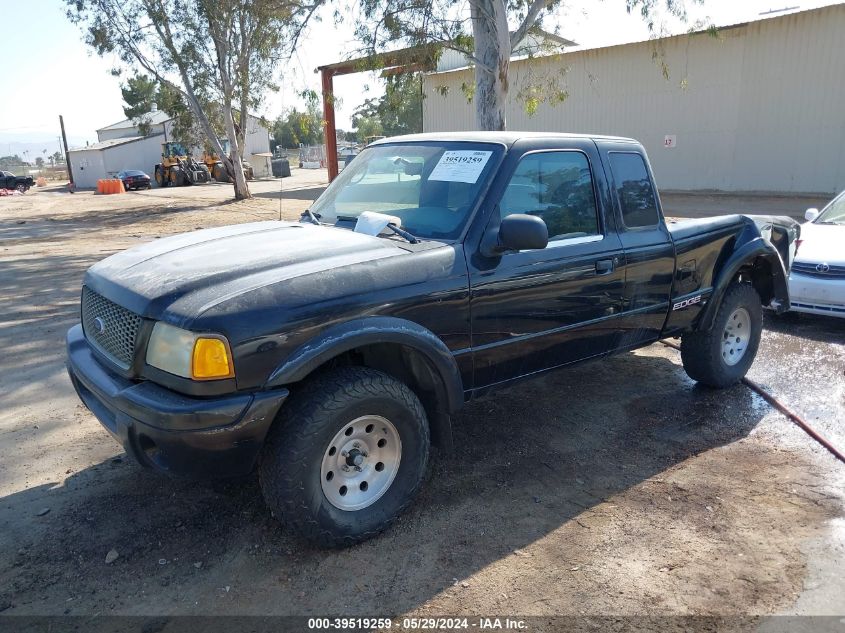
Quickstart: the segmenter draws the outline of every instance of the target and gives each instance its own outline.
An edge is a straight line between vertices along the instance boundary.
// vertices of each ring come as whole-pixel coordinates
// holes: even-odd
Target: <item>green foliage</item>
[[[128,119],[135,120],[141,135],[147,136],[153,132],[149,116],[154,103],[163,112],[172,118],[172,139],[189,146],[204,146],[204,136],[183,94],[168,83],[159,81],[140,73],[128,78],[120,87],[124,102],[124,113]],[[203,103],[204,108],[218,136],[224,136],[219,104],[211,103]]]
[[[291,108],[275,120],[272,127],[272,133],[275,145],[280,145],[284,148],[296,148],[301,143],[305,145],[315,145],[323,143],[323,124],[322,117],[311,107],[302,112],[295,108]]]
[[[22,158],[16,154],[14,155],[9,155],[0,157],[0,168],[5,168],[13,166],[18,166],[23,164],[24,162]]]
[[[357,131],[356,135],[359,143],[365,143],[368,137],[385,135],[381,121],[377,117],[371,116],[360,116],[353,120],[353,124]]]
[[[568,72],[569,67],[563,67],[544,73],[538,73],[535,68],[529,66],[529,71],[517,86],[516,98],[522,105],[526,113],[530,116],[534,116],[541,104],[546,103],[553,107],[561,104],[570,96],[565,84],[565,77]]]
[[[315,90],[305,89],[298,94],[306,103],[305,109],[301,111],[294,107],[288,110],[275,120],[272,127],[272,133],[274,140],[274,145],[280,145],[284,148],[293,148],[298,147],[300,143],[306,145],[315,145],[323,143],[324,137],[324,123],[320,108],[321,102],[318,94]]]
[[[156,101],[157,85],[156,81],[143,74],[138,74],[132,77],[129,77],[125,83],[121,85],[121,92],[124,103],[123,111],[127,119],[134,119],[149,112]]]
[[[356,136],[361,143],[367,136],[385,135],[390,136],[422,132],[422,104],[423,96],[421,88],[422,77],[421,73],[404,73],[397,75],[392,75],[387,78],[384,95],[378,99],[372,98],[368,99],[356,109],[352,117],[352,126],[357,129]]]

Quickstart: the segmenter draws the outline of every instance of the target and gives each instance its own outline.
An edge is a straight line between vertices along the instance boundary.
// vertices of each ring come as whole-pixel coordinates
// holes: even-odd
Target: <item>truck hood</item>
[[[166,310],[174,322],[187,322],[214,306],[248,292],[289,279],[327,270],[346,268],[361,263],[408,254],[403,244],[393,240],[368,236],[348,230],[295,223],[270,221],[221,227],[177,235],[132,248],[107,258],[91,267],[85,275],[85,285],[115,302],[144,317],[161,318]]]

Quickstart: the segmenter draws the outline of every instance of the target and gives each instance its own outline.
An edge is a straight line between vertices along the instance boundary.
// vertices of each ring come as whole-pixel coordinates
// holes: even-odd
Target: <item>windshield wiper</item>
[[[396,234],[402,237],[412,244],[416,244],[421,241],[416,237],[407,231],[398,227],[398,226],[388,223],[386,228],[391,230]]]
[[[306,219],[313,224],[320,226],[322,225],[319,218],[322,216],[313,212],[308,208],[300,215],[300,221]]]
[[[394,224],[388,223],[385,228],[402,237],[412,244],[418,244],[421,240],[406,230],[400,228]],[[356,216],[345,216],[337,215],[337,221],[354,222],[358,221]]]

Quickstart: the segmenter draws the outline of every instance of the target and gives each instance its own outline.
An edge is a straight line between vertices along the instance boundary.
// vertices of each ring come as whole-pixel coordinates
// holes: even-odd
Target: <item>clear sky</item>
[[[5,28],[0,39],[0,59],[6,72],[0,86],[0,154],[4,154],[18,142],[38,142],[55,152],[59,132],[58,115],[63,113],[71,146],[96,141],[96,129],[123,119],[120,80],[109,73],[118,60],[99,58],[84,45],[79,29],[65,18],[65,0],[31,0],[27,2],[0,0]],[[336,26],[327,10],[324,21],[313,24],[297,55],[280,69],[282,91],[268,96],[261,114],[274,119],[284,108],[301,104],[296,94],[305,88],[320,89],[319,78],[313,71],[317,66],[348,58],[357,47],[353,37],[353,18]],[[564,7],[556,18],[545,23],[546,28],[553,31],[557,23],[561,35],[589,47],[647,39],[648,31],[640,17],[625,14],[625,0],[564,0]],[[718,26],[759,19],[761,12],[795,6],[805,9],[837,3],[829,0],[706,0],[703,7],[691,9],[693,19],[708,18]],[[380,94],[380,81],[372,73],[335,78],[335,91],[340,100],[338,111],[338,127],[348,129],[352,111],[366,98]]]

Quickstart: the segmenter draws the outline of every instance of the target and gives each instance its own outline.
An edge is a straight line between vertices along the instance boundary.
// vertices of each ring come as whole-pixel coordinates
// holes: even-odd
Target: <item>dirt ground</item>
[[[456,455],[435,457],[422,497],[393,529],[373,541],[342,551],[316,550],[287,533],[265,509],[255,479],[219,484],[201,484],[165,478],[135,466],[75,396],[64,370],[64,334],[77,320],[79,288],[85,268],[109,254],[161,236],[218,225],[279,218],[279,179],[255,183],[253,201],[228,202],[229,186],[218,185],[111,196],[43,190],[0,200],[0,511],[0,611],[5,615],[174,615],[178,614],[417,615],[690,615],[845,614],[845,468],[743,385],[720,392],[699,388],[684,375],[677,352],[661,345],[549,375],[469,404],[454,420]],[[786,401],[841,447],[845,447],[845,319],[767,317],[760,353],[749,375]],[[282,217],[295,218],[322,189],[323,173],[299,171],[282,183]],[[709,208],[714,202],[679,197],[672,212]],[[800,217],[808,201],[781,199],[782,208]],[[727,211],[761,202],[720,199]],[[119,558],[104,562],[111,549]]]

